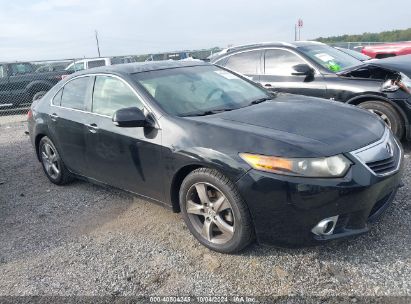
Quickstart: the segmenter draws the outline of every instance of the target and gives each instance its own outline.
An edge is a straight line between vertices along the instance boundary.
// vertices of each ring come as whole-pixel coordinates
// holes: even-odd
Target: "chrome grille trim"
[[[396,138],[392,134],[387,127],[381,139],[367,146],[351,152],[349,153],[354,157],[361,163],[373,174],[377,176],[384,176],[391,175],[395,173],[400,169],[402,157],[403,152]]]

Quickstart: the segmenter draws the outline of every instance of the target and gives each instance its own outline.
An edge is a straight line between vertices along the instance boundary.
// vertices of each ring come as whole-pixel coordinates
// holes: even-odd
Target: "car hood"
[[[385,128],[384,124],[375,115],[356,107],[311,97],[287,94],[280,94],[273,100],[231,111],[213,115],[189,118],[194,120],[238,131],[236,141],[245,142],[251,138],[258,136],[277,142],[273,146],[276,151],[267,151],[267,145],[260,149],[260,145],[253,145],[245,148],[250,152],[266,154],[268,153],[280,156],[286,155],[290,157],[297,157],[303,154],[307,157],[324,156],[329,156],[352,151],[363,147],[380,139],[383,135]]]
[[[376,59],[367,61],[366,64],[370,64],[395,71],[404,73],[406,75],[411,78],[411,55],[401,55],[403,56],[399,56],[382,59]]]

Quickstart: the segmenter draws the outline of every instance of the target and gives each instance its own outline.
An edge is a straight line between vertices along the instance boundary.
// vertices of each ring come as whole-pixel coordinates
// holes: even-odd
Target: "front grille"
[[[388,158],[381,160],[366,163],[367,166],[373,171],[377,174],[384,174],[392,171],[396,169],[397,163],[396,158],[393,156]]]
[[[390,131],[387,128],[382,138],[378,141],[374,143],[362,148],[355,151],[351,152],[361,163],[368,167],[368,169],[374,173],[375,175],[382,176],[395,173],[399,169],[402,158],[402,151],[399,145]]]

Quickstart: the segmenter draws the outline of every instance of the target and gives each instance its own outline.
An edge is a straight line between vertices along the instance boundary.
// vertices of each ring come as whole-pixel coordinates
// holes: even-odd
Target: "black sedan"
[[[368,222],[378,217],[393,199],[400,183],[403,154],[401,146],[383,122],[370,113],[352,106],[309,97],[281,94],[276,96],[243,77],[222,68],[200,62],[162,62],[157,63],[130,64],[92,69],[74,74],[58,84],[40,100],[34,103],[29,114],[29,133],[38,158],[49,180],[59,185],[78,178],[123,189],[182,213],[189,230],[201,243],[213,250],[229,253],[242,249],[256,238],[259,242],[292,245],[311,244],[367,232]]]
[[[227,49],[211,59],[213,63],[230,69],[247,76],[256,82],[273,91],[285,92],[329,99],[359,106],[372,112],[381,117],[399,139],[411,139],[411,55],[377,60],[370,60],[363,62],[337,49],[321,43],[307,41],[309,42],[280,43],[267,43],[241,46]]]

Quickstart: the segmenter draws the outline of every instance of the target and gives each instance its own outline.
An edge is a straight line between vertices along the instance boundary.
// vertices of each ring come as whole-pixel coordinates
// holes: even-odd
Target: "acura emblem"
[[[393,155],[393,151],[391,143],[388,142],[386,145],[386,149],[388,153],[392,158]]]

